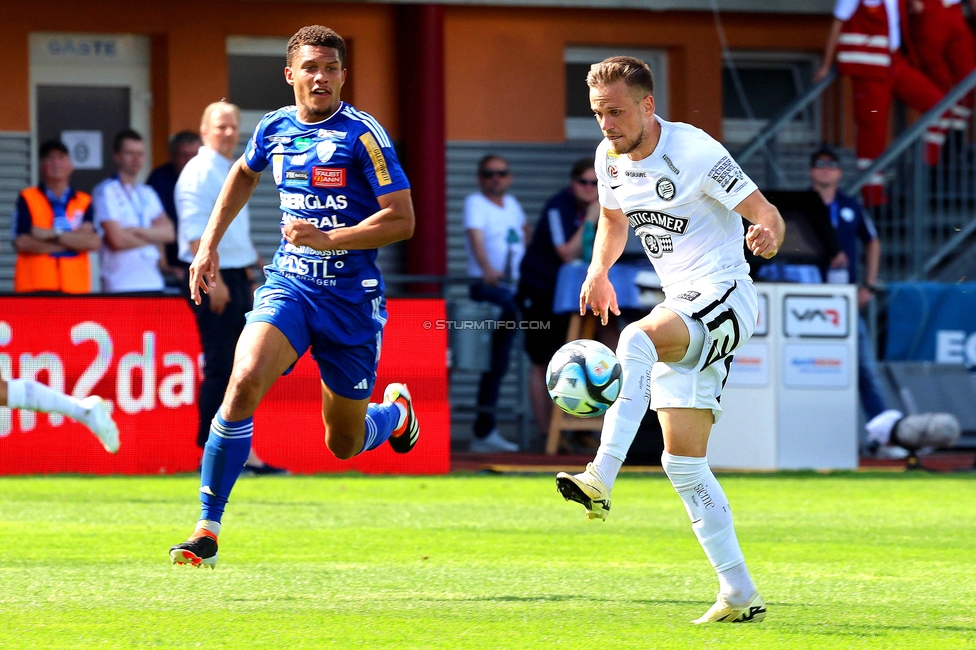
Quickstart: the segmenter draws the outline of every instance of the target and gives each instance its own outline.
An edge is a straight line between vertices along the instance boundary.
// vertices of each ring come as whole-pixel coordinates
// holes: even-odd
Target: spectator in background
[[[546,368],[553,354],[565,343],[570,314],[554,314],[553,307],[557,276],[561,264],[581,258],[585,222],[595,223],[599,215],[597,184],[592,158],[584,158],[575,162],[570,171],[571,184],[549,199],[543,209],[521,263],[518,299],[524,320],[550,323],[548,329],[528,329],[525,333],[525,349],[531,361],[529,377],[529,397],[540,434],[547,436],[552,409],[552,402],[548,394],[545,378]]]
[[[215,274],[216,286],[203,295],[199,306],[190,299],[189,287],[184,283],[182,288],[196,319],[204,356],[204,378],[200,388],[197,445],[202,451],[209,436],[211,423],[222,401],[230,378],[236,345],[245,324],[245,317],[252,307],[252,275],[250,267],[257,262],[258,256],[250,237],[249,207],[245,205],[224,234],[218,247],[221,268]],[[178,234],[179,260],[188,267],[192,261],[215,204],[234,160],[233,155],[239,141],[240,112],[236,105],[225,102],[216,102],[207,106],[203,113],[200,130],[202,143],[197,155],[186,163],[177,181],[174,198],[179,219]],[[280,474],[286,471],[262,462],[252,447],[245,465],[245,472],[256,474]]]
[[[829,210],[816,191],[810,189],[803,191],[769,191],[764,193],[768,201],[778,209],[786,225],[785,241],[775,259],[769,260],[747,254],[751,266],[756,268],[755,277],[765,281],[811,283],[819,284],[829,280],[833,272],[832,265],[844,266],[846,262],[836,259],[842,250],[835,231],[831,224]]]
[[[908,12],[908,39],[922,71],[945,93],[976,68],[976,41],[963,14],[960,0],[909,0],[907,4]],[[958,130],[965,130],[973,108],[973,95],[971,92],[951,109],[951,127]],[[970,10],[976,14],[976,0],[969,0]]]
[[[477,280],[470,286],[470,296],[473,300],[493,303],[501,307],[500,321],[515,321],[517,316],[515,289],[519,279],[519,267],[525,250],[526,222],[524,212],[518,201],[508,193],[512,180],[508,164],[501,156],[488,154],[478,163],[478,181],[481,191],[468,196],[465,201],[463,219],[467,235],[468,275]],[[515,335],[515,328],[499,327],[493,332],[490,369],[481,375],[477,401],[478,412],[474,427],[474,436],[470,449],[478,453],[518,451],[518,446],[502,437],[497,430],[495,414],[502,380],[507,371],[512,342]]]
[[[69,182],[73,167],[67,147],[61,141],[49,141],[42,144],[39,151],[39,169],[41,184],[20,191],[12,219],[13,227],[13,245],[17,253],[14,277],[15,292],[49,292],[75,294],[85,294],[91,291],[90,269],[88,252],[99,248],[101,240],[94,227],[90,195],[70,187]]]
[[[858,284],[857,302],[859,310],[865,308],[871,300],[876,289],[880,263],[881,246],[874,224],[855,199],[845,194],[839,189],[842,173],[837,154],[829,148],[822,148],[811,155],[810,174],[813,187],[829,210],[831,223],[836,233],[841,250],[833,260],[831,272],[832,280],[845,283]],[[868,422],[867,428],[869,433],[884,421],[887,432],[903,414],[887,408],[878,376],[874,354],[865,318],[858,314],[858,394]],[[864,273],[862,282],[858,273],[859,241],[864,251]]]
[[[196,156],[201,144],[200,134],[189,131],[181,131],[171,138],[169,144],[169,153],[170,161],[154,169],[148,178],[147,184],[154,189],[166,213],[173,225],[175,233],[178,226],[178,217],[174,201],[175,189],[178,177],[188,161]],[[174,286],[181,286],[186,280],[186,270],[178,258],[178,246],[174,237],[174,241],[165,245],[161,265],[165,278],[172,278],[175,282]]]
[[[885,150],[889,125],[888,114],[893,97],[920,112],[928,111],[942,99],[943,93],[926,75],[911,65],[901,53],[901,32],[899,0],[836,0],[833,23],[825,47],[822,66],[814,76],[815,83],[827,77],[836,55],[839,73],[851,77],[854,94],[853,105],[856,134],[857,165],[861,170],[866,168]],[[945,137],[946,125],[940,121],[930,127],[924,137],[926,162],[933,165],[938,162]],[[879,172],[862,189],[864,200],[870,207],[887,202],[883,187],[883,178]]]
[[[117,167],[116,175],[99,183],[92,192],[96,224],[104,234],[100,256],[100,270],[103,293],[160,292],[165,286],[159,265],[160,245],[175,241],[174,229],[153,189],[147,185],[138,182],[138,175],[145,161],[145,147],[141,136],[134,130],[128,129],[116,134],[113,143],[113,158]]]

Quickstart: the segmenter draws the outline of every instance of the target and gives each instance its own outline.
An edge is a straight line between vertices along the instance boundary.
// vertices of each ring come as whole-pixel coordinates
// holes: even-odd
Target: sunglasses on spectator
[[[510,173],[510,171],[506,169],[504,170],[495,170],[487,169],[481,171],[479,175],[483,178],[488,179],[497,177],[498,178],[502,178],[507,177]]]
[[[831,160],[818,160],[814,163],[813,168],[823,168],[836,169],[840,167],[839,162]]]
[[[598,185],[598,181],[596,179],[590,180],[589,179],[578,178],[573,181],[584,186],[590,186],[594,187]]]

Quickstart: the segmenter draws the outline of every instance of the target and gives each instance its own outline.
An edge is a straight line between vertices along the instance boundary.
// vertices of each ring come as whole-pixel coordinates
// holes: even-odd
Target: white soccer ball
[[[592,340],[582,339],[567,343],[554,354],[547,368],[546,377],[548,391],[555,404],[565,412],[578,417],[595,417],[601,415],[611,406],[618,396],[622,385],[622,370],[619,362],[613,351],[603,344]]]

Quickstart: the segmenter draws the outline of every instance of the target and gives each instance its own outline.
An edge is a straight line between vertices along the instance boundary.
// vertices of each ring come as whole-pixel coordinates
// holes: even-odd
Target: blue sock
[[[205,446],[201,470],[200,499],[202,503],[201,519],[220,522],[231,491],[238,478],[249,455],[253,430],[253,419],[249,417],[237,422],[226,422],[218,411],[211,424],[209,437]]]
[[[365,420],[366,429],[363,452],[371,450],[376,448],[389,439],[400,418],[400,409],[393,403],[387,403],[381,404],[369,403]]]

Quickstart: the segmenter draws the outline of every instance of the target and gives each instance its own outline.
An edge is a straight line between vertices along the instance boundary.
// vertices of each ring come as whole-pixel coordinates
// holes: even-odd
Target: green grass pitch
[[[187,536],[197,515],[196,477],[106,478],[66,477],[0,478],[0,648],[511,648],[976,648],[976,481],[970,476],[877,473],[820,475],[811,473],[721,476],[733,506],[738,534],[751,569],[770,609],[766,620],[758,625],[690,625],[711,603],[718,586],[680,502],[663,475],[622,476],[615,487],[613,510],[607,523],[585,521],[581,506],[564,502],[555,489],[553,476],[460,476],[419,478],[340,476],[241,479],[225,518],[217,570],[170,566],[167,548]]]

